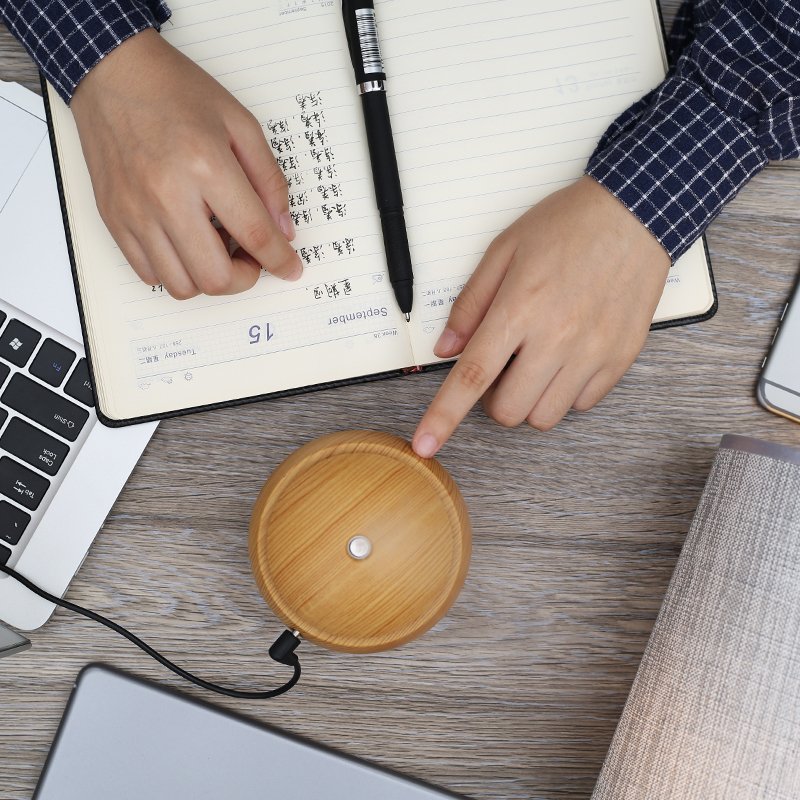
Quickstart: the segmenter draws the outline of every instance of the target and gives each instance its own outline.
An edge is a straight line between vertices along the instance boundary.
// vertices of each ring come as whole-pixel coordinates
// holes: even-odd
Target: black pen
[[[413,299],[413,272],[404,215],[402,194],[385,89],[386,77],[382,61],[372,0],[342,0],[342,10],[350,55],[362,104],[376,197],[381,220],[389,276],[399,308],[409,322]]]

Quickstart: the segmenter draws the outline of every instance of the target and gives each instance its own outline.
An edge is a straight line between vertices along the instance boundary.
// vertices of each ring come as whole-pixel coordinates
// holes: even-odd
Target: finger
[[[140,240],[146,256],[153,269],[158,280],[173,298],[181,300],[196,296],[200,293],[198,288],[185,268],[168,235],[160,228],[152,228],[147,235]]]
[[[222,236],[208,220],[207,209],[199,207],[191,211],[177,213],[169,219],[169,236],[179,258],[197,288],[204,294],[214,296],[238,293],[250,289],[259,278],[260,270],[257,265],[229,255]]]
[[[237,245],[232,253],[233,240],[230,234],[222,227],[216,227],[217,232],[224,245],[226,253],[230,254],[231,258],[237,259],[254,268],[260,277],[261,266],[253,257],[242,248]]]
[[[529,343],[523,347],[495,384],[484,394],[482,402],[487,414],[504,427],[515,427],[525,421],[528,416],[563,365],[563,358],[558,354],[550,354],[543,356],[539,348]]]
[[[451,310],[445,329],[434,347],[434,353],[441,358],[451,357],[460,353],[477,329],[491,305],[501,285],[514,254],[515,249],[509,237],[498,237],[492,243],[485,253],[478,266],[457,297]]]
[[[131,231],[125,230],[113,234],[124,257],[142,281],[151,286],[158,285],[160,282],[151,264],[137,238]]]
[[[596,371],[596,365],[587,364],[578,366],[568,365],[563,367],[555,376],[536,403],[527,418],[528,423],[533,427],[543,432],[552,429],[568,412],[585,386],[587,382]]]
[[[223,226],[239,244],[261,265],[278,277],[291,280],[299,279],[303,273],[300,259],[270,215],[236,159],[230,154],[230,161],[219,173],[223,178],[211,186],[205,198],[208,205]]]
[[[419,424],[412,442],[413,449],[422,457],[432,457],[447,440],[475,403],[486,391],[503,368],[516,347],[517,343],[508,338],[503,312],[494,313],[490,310],[443,384]]]
[[[272,218],[277,223],[287,240],[292,241],[296,235],[293,221],[289,211],[289,199],[287,181],[274,156],[265,137],[263,129],[258,121],[252,116],[252,124],[241,125],[233,132],[232,145],[233,151],[245,174]]]
[[[241,261],[255,268],[259,276],[262,268],[254,258],[241,247],[237,247],[232,257]]]
[[[228,232],[222,227],[215,224],[213,226],[217,233],[224,246],[227,253],[231,254],[232,238]]]
[[[625,371],[620,372],[615,370],[600,370],[590,379],[579,393],[573,404],[573,408],[581,412],[589,410],[599,403],[614,387],[623,375]]]

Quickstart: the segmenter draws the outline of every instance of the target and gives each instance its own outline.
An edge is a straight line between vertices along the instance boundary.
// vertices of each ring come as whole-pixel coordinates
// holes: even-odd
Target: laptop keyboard
[[[83,349],[80,345],[0,301],[0,563],[13,565],[18,559],[96,420],[88,368]]]

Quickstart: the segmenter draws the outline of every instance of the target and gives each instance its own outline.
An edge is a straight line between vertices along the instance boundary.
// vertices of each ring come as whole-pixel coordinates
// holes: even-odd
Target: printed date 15
[[[275,330],[271,323],[268,322],[263,325],[255,324],[250,327],[248,332],[251,345],[257,345],[263,341],[265,343],[270,341],[275,336]]]

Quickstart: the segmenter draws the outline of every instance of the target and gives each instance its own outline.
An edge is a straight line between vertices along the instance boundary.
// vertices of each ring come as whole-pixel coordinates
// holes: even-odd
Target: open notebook
[[[251,291],[230,298],[202,297],[180,302],[141,283],[99,219],[72,114],[51,89],[49,101],[78,290],[99,410],[106,423],[115,424],[410,369],[438,362],[432,350],[448,316],[450,306],[493,237],[540,198],[580,177],[598,139],[613,119],[664,77],[666,61],[657,0],[494,0],[376,0],[415,276],[415,302],[410,326],[400,314],[389,284],[362,120],[338,2],[331,0],[172,0],[173,17],[162,34],[216,78],[257,116],[287,177],[305,275],[299,283],[287,284],[265,273]],[[667,323],[699,318],[715,307],[713,283],[702,241],[672,269],[655,321]]]

